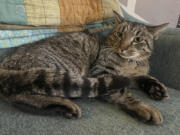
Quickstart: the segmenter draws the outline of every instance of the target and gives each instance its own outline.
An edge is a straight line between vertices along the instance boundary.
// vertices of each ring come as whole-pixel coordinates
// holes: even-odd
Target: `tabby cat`
[[[81,110],[79,106],[71,101],[70,99],[77,98],[96,98],[119,106],[131,115],[145,122],[149,122],[155,124],[160,124],[163,120],[161,113],[156,109],[145,104],[131,94],[128,90],[128,88],[137,88],[143,90],[147,95],[153,99],[158,100],[166,99],[168,95],[166,87],[155,78],[148,75],[149,66],[148,59],[152,52],[153,48],[153,40],[158,38],[160,31],[168,24],[164,24],[157,26],[148,26],[138,23],[129,21],[122,18],[117,12],[113,11],[115,16],[115,20],[114,28],[106,38],[104,38],[97,34],[90,34],[83,32],[76,32],[53,37],[15,48],[14,52],[3,60],[0,66],[0,93],[1,97],[23,111],[27,111],[33,113],[62,115],[69,118],[77,117],[81,117]]]

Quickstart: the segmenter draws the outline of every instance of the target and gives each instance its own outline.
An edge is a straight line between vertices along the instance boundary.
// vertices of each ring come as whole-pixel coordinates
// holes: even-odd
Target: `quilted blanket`
[[[58,33],[64,32],[81,31],[87,29],[93,32],[101,31],[107,29],[112,29],[112,24],[114,20],[112,10],[116,10],[120,14],[126,18],[131,19],[137,20],[136,18],[128,14],[128,12],[120,5],[118,0],[0,0],[0,48],[16,47],[17,46],[36,41],[45,38],[55,35]]]
[[[0,0],[0,22],[4,23],[13,24],[17,24],[33,26],[42,26],[57,27],[59,31],[69,31],[82,30],[86,24],[87,24],[91,23],[95,21],[102,20],[113,17],[112,10],[112,9],[115,10],[121,14],[121,12],[118,0]]]

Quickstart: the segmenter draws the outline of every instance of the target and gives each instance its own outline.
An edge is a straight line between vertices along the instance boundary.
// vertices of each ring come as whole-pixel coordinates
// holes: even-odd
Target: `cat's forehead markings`
[[[142,32],[141,31],[139,28],[135,27],[131,27],[131,31],[136,35],[138,35]]]
[[[139,30],[135,29],[133,30],[135,31],[133,31],[135,35],[140,35],[141,33],[142,32],[138,29]]]

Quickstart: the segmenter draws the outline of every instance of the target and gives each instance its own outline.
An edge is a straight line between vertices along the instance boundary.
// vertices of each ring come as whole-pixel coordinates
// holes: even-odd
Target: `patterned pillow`
[[[32,26],[36,26],[38,28],[42,28],[46,27],[51,28],[58,28],[58,31],[61,32],[77,31],[85,29],[85,25],[96,21],[105,20],[113,17],[112,10],[112,9],[115,10],[121,14],[121,10],[119,6],[119,1],[117,0],[0,0],[0,21],[1,23],[21,25],[27,25],[25,26],[9,26],[8,24],[8,28],[15,29],[28,29],[32,27]],[[3,25],[4,29],[7,25]]]
[[[96,32],[112,29],[112,22],[114,21],[113,16],[112,10],[116,10],[118,12],[123,16],[131,20],[140,21],[134,16],[128,13],[127,9],[121,6],[118,0],[0,0],[0,23],[1,21],[0,28],[0,48],[5,48],[14,47],[39,40],[45,38],[61,33],[61,32],[80,31],[87,29],[91,32]],[[107,30],[103,33],[107,35]]]

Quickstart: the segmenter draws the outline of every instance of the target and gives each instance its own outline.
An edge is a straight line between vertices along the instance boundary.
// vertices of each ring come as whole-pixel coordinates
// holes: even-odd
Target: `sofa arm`
[[[156,77],[165,84],[170,87],[180,90],[180,29],[176,29],[168,28],[156,42],[155,40],[154,47],[154,51],[151,57],[150,62],[151,69],[150,74]]]

